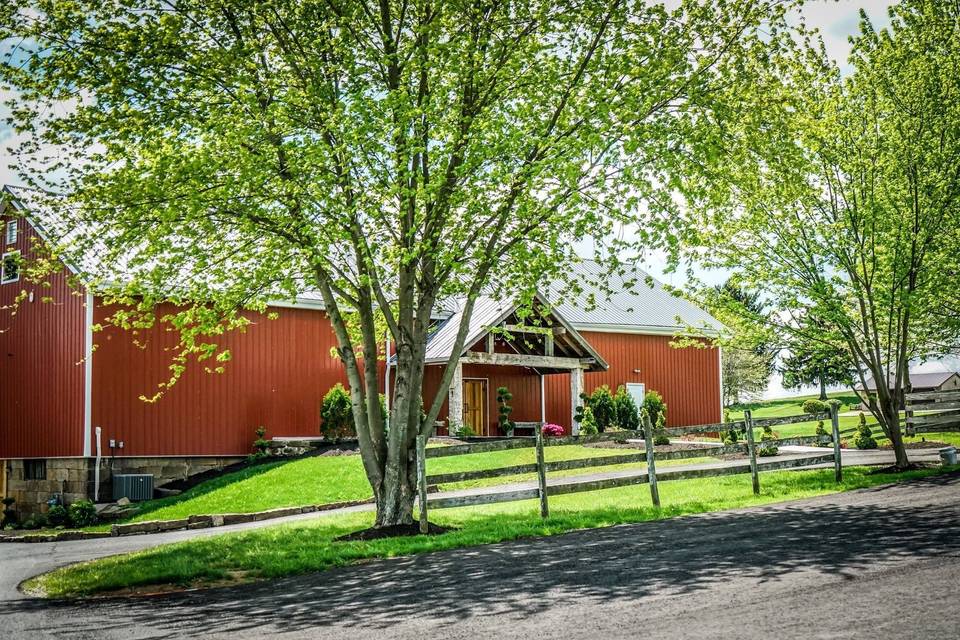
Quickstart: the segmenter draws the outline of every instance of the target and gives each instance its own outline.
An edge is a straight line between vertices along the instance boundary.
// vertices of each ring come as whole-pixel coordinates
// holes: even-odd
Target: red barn
[[[0,460],[4,460],[0,491],[14,496],[23,510],[43,503],[56,493],[68,501],[93,496],[94,477],[119,472],[153,473],[158,485],[237,460],[250,453],[255,428],[265,426],[269,437],[316,437],[319,433],[321,397],[337,382],[347,383],[341,364],[330,352],[336,341],[320,300],[306,293],[295,301],[270,304],[278,319],[250,312],[251,326],[217,341],[233,355],[223,374],[209,374],[194,366],[157,403],[143,401],[167,375],[175,336],[161,323],[135,337],[104,322],[111,312],[99,296],[77,284],[69,264],[40,285],[20,276],[54,221],[40,210],[31,210],[28,189],[4,187],[5,205],[1,210],[3,259],[0,281]],[[638,400],[649,390],[658,390],[666,400],[671,427],[721,421],[720,352],[704,342],[701,348],[673,348],[670,341],[685,327],[701,327],[706,337],[720,326],[706,312],[669,293],[639,269],[605,283],[612,296],[585,284],[582,296],[550,305],[546,298],[537,298],[547,320],[538,327],[522,326],[513,303],[486,298],[479,300],[470,322],[470,334],[438,425],[439,434],[460,423],[483,435],[497,435],[496,389],[505,385],[512,392],[513,419],[518,422],[553,422],[576,429],[571,415],[580,391],[624,385]],[[432,399],[461,315],[456,303],[436,313],[437,328],[428,347],[424,398]],[[601,273],[601,266],[587,260],[578,266],[585,283]],[[582,300],[596,299],[599,306],[590,310]],[[390,376],[390,364],[384,364],[384,388]]]

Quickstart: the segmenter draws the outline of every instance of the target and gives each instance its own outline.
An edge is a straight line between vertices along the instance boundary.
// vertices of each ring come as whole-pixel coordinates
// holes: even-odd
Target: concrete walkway
[[[346,508],[206,529],[173,531],[154,534],[46,543],[6,543],[0,546],[4,558],[0,561],[0,603],[25,598],[16,588],[22,581],[33,576],[70,564],[118,554],[128,553],[174,542],[295,522],[306,521],[349,513],[372,511],[375,505],[366,504]],[[844,466],[878,465],[893,464],[894,458],[891,451],[871,451],[844,450],[841,456]],[[548,485],[638,475],[638,468],[625,470],[600,472],[548,479]],[[430,496],[452,496],[473,495],[536,488],[536,482],[522,482],[460,491],[444,492]],[[782,447],[777,460],[811,456],[811,452],[827,454],[832,450],[813,447]],[[705,464],[663,466],[662,472],[708,468],[720,468],[744,464],[743,459]],[[937,450],[911,450],[910,459],[917,462],[939,461]],[[819,467],[831,467],[829,463]]]

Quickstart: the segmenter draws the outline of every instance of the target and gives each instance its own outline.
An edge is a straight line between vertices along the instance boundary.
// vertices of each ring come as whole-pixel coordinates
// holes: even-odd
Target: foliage
[[[667,406],[663,400],[662,396],[655,390],[651,390],[646,392],[642,405],[642,407],[646,412],[649,417],[651,424],[658,426],[663,419],[664,426],[666,423]]]
[[[451,435],[460,438],[467,438],[476,437],[477,435],[476,431],[469,425],[461,422],[459,422],[452,425]]]
[[[580,435],[596,435],[599,431],[591,408],[588,406],[582,410],[582,418],[579,423],[580,431]]]
[[[63,505],[55,504],[50,507],[46,515],[50,526],[57,527],[67,526],[69,523],[69,514],[67,509]]]
[[[410,451],[438,418],[457,364],[455,355],[446,362],[434,396],[426,399],[426,419],[418,420],[429,320],[438,300],[462,299],[461,321],[450,353],[461,354],[475,303],[483,293],[531,304],[538,284],[557,279],[570,290],[575,241],[592,236],[597,255],[612,274],[624,249],[638,252],[658,239],[677,245],[678,188],[690,167],[714,154],[714,126],[736,127],[744,93],[791,40],[782,0],[665,5],[597,0],[527,3],[399,2],[168,2],[160,0],[59,3],[8,0],[0,11],[0,40],[20,43],[0,66],[0,80],[17,94],[10,113],[12,129],[25,143],[14,154],[25,182],[64,196],[37,196],[60,213],[56,252],[79,266],[96,249],[97,262],[83,275],[119,305],[109,322],[125,327],[162,322],[181,340],[171,350],[170,379],[158,382],[158,394],[167,391],[191,364],[218,373],[231,359],[218,336],[248,327],[270,299],[293,301],[302,290],[318,291],[337,337],[337,354],[346,372],[364,468],[377,495],[377,527],[412,522],[414,491]],[[395,385],[388,422],[377,411],[378,367],[385,332],[395,347]],[[168,299],[181,305],[157,318],[155,304]],[[640,234],[613,233],[639,222]]]
[[[723,349],[722,386],[724,396],[721,400],[725,406],[738,403],[747,398],[759,397],[766,388],[774,367],[776,353],[772,332],[765,326],[767,310],[757,289],[746,289],[736,278],[730,277],[722,285],[706,288],[694,298],[727,328],[718,342]]]
[[[769,441],[778,439],[769,425],[763,427],[757,454],[762,457],[776,456],[778,453],[778,446],[774,444],[770,444]]]
[[[90,526],[96,523],[97,519],[97,515],[95,507],[92,501],[88,500],[79,500],[69,505],[68,511],[70,524],[74,527],[80,528]]]
[[[654,425],[653,434],[654,434],[653,441],[654,445],[670,445],[670,439],[666,432],[666,421],[665,406],[664,411],[660,412]]]
[[[513,397],[509,390],[506,386],[502,386],[497,389],[496,396],[496,400],[498,404],[498,425],[501,433],[508,436],[512,436],[515,425],[513,421],[510,420],[510,416],[513,410],[509,403]]]
[[[352,401],[350,395],[341,383],[336,383],[323,397],[320,413],[321,419],[320,432],[326,439],[335,440],[355,435]]]
[[[809,399],[803,402],[802,409],[804,413],[813,415],[829,411],[829,405],[825,402],[815,399]]]
[[[618,388],[614,399],[614,403],[616,419],[616,424],[620,429],[634,431],[640,429],[640,419],[639,410],[632,396],[627,390],[625,386],[621,384]]]
[[[770,308],[766,323],[786,344],[821,345],[849,358],[846,367],[863,387],[868,376],[883,382],[867,405],[895,449],[897,467],[907,466],[898,402],[907,384],[909,362],[952,352],[960,340],[960,299],[955,280],[960,268],[960,174],[955,170],[960,163],[960,73],[960,46],[960,5],[926,0],[903,0],[890,9],[890,26],[878,31],[861,12],[861,33],[852,39],[851,73],[843,75],[815,40],[796,39],[797,49],[776,75],[759,77],[753,91],[740,94],[744,110],[756,114],[755,125],[737,129],[717,128],[724,147],[701,169],[692,166],[690,181],[706,186],[711,195],[690,198],[683,225],[698,236],[696,257],[707,267],[730,269],[745,286],[761,291]]]
[[[255,460],[263,458],[267,456],[271,440],[265,439],[266,431],[266,427],[260,426],[255,431],[256,437],[252,444],[253,452],[248,458]]]
[[[17,513],[13,506],[16,500],[12,497],[5,497],[0,501],[3,505],[2,517],[2,521],[0,521],[0,527],[4,528],[17,524]]]
[[[788,389],[795,389],[807,385],[820,384],[820,401],[827,401],[826,386],[831,385],[851,385],[856,374],[852,359],[844,343],[827,343],[823,341],[822,320],[812,319],[801,319],[798,323],[802,325],[801,330],[791,336],[788,355],[782,358],[779,369],[782,375],[783,386]]]
[[[854,439],[855,448],[864,450],[869,449],[876,449],[879,445],[874,438],[871,430],[867,423],[865,414],[860,411],[859,418],[859,423],[856,435]]]
[[[548,437],[560,437],[564,435],[564,430],[562,426],[552,423],[548,423],[542,426],[542,432],[543,436]]]
[[[607,385],[601,385],[595,389],[590,396],[588,405],[592,412],[595,419],[598,430],[602,433],[608,428],[616,425],[617,418],[618,418],[613,396],[610,389]]]
[[[825,429],[823,420],[819,420],[816,427],[814,435],[818,436],[817,446],[832,446],[832,435]]]
[[[734,427],[723,433],[723,443],[726,445],[732,445],[737,444],[739,437],[738,431]]]

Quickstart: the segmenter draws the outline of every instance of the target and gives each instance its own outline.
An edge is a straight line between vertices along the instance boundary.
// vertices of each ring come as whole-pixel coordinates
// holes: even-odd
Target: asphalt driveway
[[[28,599],[2,602],[0,627],[15,638],[252,638],[272,634],[293,638],[481,638],[724,638],[728,637],[829,638],[958,638],[960,630],[960,473],[948,476],[764,507],[578,532],[560,536],[378,562],[260,584],[151,598],[107,600],[90,603],[51,603]],[[13,544],[0,549],[9,560]]]

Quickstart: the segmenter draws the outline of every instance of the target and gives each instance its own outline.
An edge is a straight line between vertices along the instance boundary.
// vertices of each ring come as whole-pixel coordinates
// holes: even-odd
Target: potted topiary
[[[508,437],[512,437],[514,432],[515,422],[510,419],[512,408],[509,403],[513,397],[509,390],[505,385],[497,389],[496,400],[498,404],[498,425],[502,434]]]

